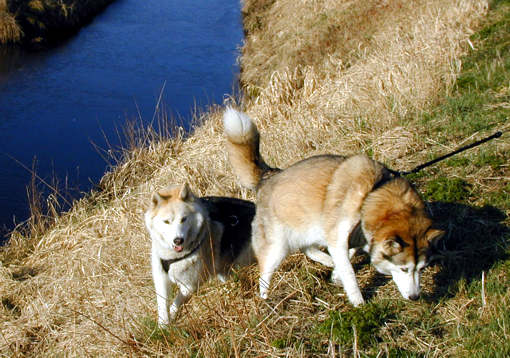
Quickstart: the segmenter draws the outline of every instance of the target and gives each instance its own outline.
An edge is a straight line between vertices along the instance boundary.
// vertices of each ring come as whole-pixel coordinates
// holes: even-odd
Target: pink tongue
[[[175,246],[174,249],[176,252],[179,252],[183,250],[183,247],[181,246]]]

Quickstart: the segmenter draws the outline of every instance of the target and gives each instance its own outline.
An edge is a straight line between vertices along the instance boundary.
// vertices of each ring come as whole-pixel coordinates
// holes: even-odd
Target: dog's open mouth
[[[174,245],[174,250],[177,252],[181,252],[183,249],[183,247],[179,245],[175,246]]]

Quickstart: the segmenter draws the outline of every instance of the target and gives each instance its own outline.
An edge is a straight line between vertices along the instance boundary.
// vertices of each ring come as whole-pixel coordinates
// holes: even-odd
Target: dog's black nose
[[[418,299],[419,297],[419,295],[417,294],[412,294],[414,295],[410,295],[409,298],[409,299],[414,301]]]
[[[185,240],[181,237],[177,237],[173,240],[174,244],[179,245],[181,245],[184,241]]]

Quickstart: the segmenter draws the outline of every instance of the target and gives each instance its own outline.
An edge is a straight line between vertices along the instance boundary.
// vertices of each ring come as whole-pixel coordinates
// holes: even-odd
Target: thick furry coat
[[[334,268],[331,280],[342,284],[351,303],[358,306],[364,301],[349,259],[358,247],[369,253],[372,263],[380,273],[391,274],[403,297],[416,300],[420,292],[420,273],[427,263],[430,244],[444,233],[432,227],[432,221],[428,216],[423,202],[414,188],[403,178],[395,178],[386,167],[364,155],[347,157],[335,155],[321,155],[302,160],[283,170],[272,168],[265,163],[259,151],[259,133],[253,122],[246,114],[227,107],[223,118],[227,149],[233,169],[242,185],[257,191],[257,211],[252,227],[252,244],[260,269],[260,295],[266,299],[271,277],[284,258],[292,251],[302,250],[314,259]],[[317,249],[326,248],[330,255]]]
[[[150,207],[145,214],[145,223],[152,240],[152,250],[151,261],[158,308],[158,324],[166,324],[175,317],[180,306],[189,299],[190,295],[198,289],[199,285],[211,277],[216,276],[223,282],[233,267],[251,264],[255,260],[250,246],[251,224],[255,211],[255,204],[244,200],[222,197],[196,197],[186,185],[174,185],[153,194]],[[168,312],[167,302],[171,283],[176,284],[179,290],[170,308],[170,316]]]

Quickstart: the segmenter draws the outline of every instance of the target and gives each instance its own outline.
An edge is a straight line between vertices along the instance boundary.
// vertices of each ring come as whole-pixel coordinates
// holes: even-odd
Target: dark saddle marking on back
[[[251,238],[251,224],[255,214],[255,204],[250,201],[235,198],[210,196],[201,198],[201,200],[209,211],[210,219],[222,223],[224,228],[223,234],[221,239],[220,252],[222,256],[228,255],[233,261],[249,243]]]

